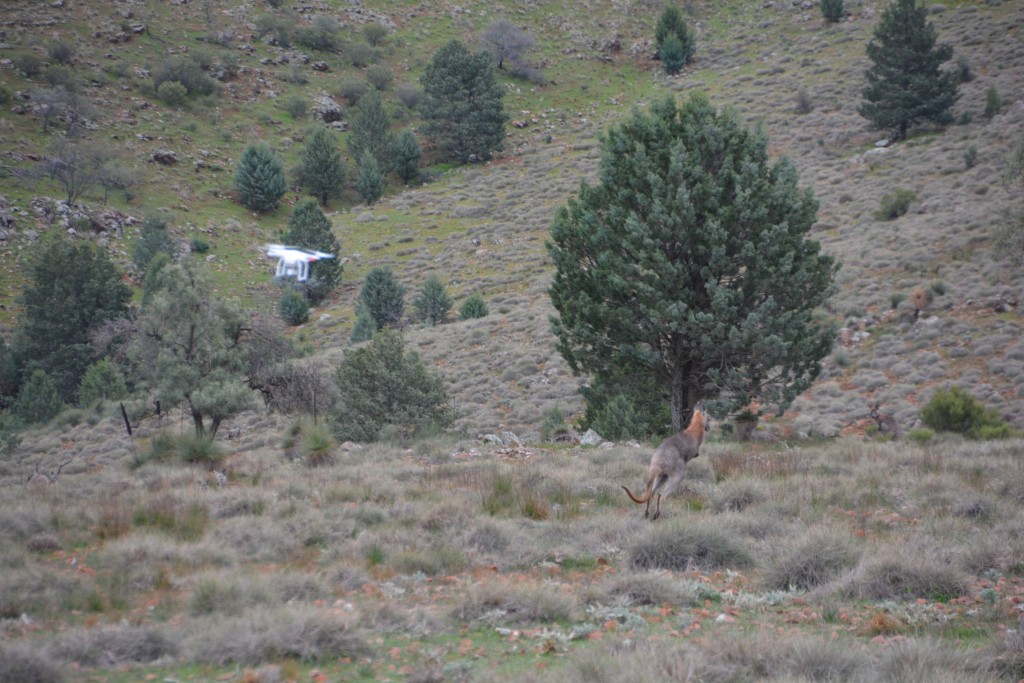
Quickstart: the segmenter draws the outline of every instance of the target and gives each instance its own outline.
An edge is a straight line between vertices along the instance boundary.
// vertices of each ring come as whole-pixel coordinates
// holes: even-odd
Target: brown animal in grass
[[[667,496],[673,492],[686,476],[688,462],[697,457],[705,435],[710,429],[710,420],[702,403],[698,404],[695,408],[688,427],[670,437],[660,444],[651,457],[644,493],[638,497],[625,486],[623,488],[631,499],[637,504],[646,503],[644,517],[655,521],[660,515],[660,505],[662,497]],[[652,497],[655,501],[655,509],[652,516],[650,509]]]
[[[870,416],[876,423],[880,433],[888,435],[894,440],[898,439],[902,434],[902,428],[898,422],[892,416],[880,413],[880,403],[876,403],[871,407]]]

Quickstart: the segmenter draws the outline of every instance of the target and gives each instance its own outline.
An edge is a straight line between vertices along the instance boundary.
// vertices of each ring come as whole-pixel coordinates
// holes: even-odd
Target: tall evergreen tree
[[[419,166],[422,155],[422,149],[414,134],[409,130],[404,130],[398,137],[396,141],[394,158],[395,170],[401,179],[407,183],[417,178],[419,171]]]
[[[244,151],[237,165],[234,180],[234,187],[238,194],[240,203],[248,209],[258,213],[273,211],[278,205],[286,190],[286,184],[283,164],[280,159],[266,143],[260,142],[248,146]]]
[[[360,293],[360,306],[371,315],[378,329],[396,325],[400,323],[404,312],[404,300],[405,288],[398,282],[389,268],[385,267],[375,267],[367,275]]]
[[[288,230],[284,236],[286,244],[320,251],[334,255],[334,259],[322,259],[310,264],[310,277],[306,284],[306,295],[312,302],[318,303],[336,288],[341,279],[343,268],[339,255],[340,246],[333,232],[331,223],[313,198],[303,198],[293,207],[288,224]]]
[[[55,384],[63,401],[72,404],[77,397],[79,383],[88,366],[97,360],[97,354],[90,343],[90,334],[107,321],[127,315],[131,292],[105,251],[90,242],[73,242],[60,237],[47,240],[40,247],[28,270],[30,282],[23,292],[21,299],[23,310],[14,342],[16,358],[26,374],[37,368],[43,369]]]
[[[939,66],[953,56],[953,48],[947,45],[936,45],[935,28],[926,21],[927,8],[913,0],[894,0],[883,12],[866,49],[873,66],[864,73],[869,84],[862,92],[864,101],[857,111],[870,122],[872,128],[889,132],[894,140],[903,140],[910,127],[924,120],[944,126],[953,120],[951,108],[958,98],[959,77],[955,70],[942,72]]]
[[[786,159],[769,164],[766,135],[745,130],[733,112],[718,113],[708,100],[698,94],[680,106],[670,97],[652,105],[648,114],[635,109],[629,120],[603,134],[598,186],[582,183],[578,196],[556,212],[548,248],[557,269],[549,293],[559,316],[551,319],[559,350],[575,371],[591,372],[604,383],[628,376],[653,378],[671,407],[672,425],[677,431],[698,400],[717,399],[724,408],[735,409],[753,398],[784,408],[820,373],[820,360],[832,349],[832,326],[815,322],[814,313],[832,294],[835,265],[807,235],[815,219],[817,204],[811,192],[797,189],[797,172]]]
[[[373,154],[369,150],[365,150],[359,161],[359,167],[356,179],[356,189],[367,205],[371,205],[381,198],[384,192],[386,181],[385,175]]]
[[[443,159],[463,163],[473,160],[488,161],[496,150],[500,150],[505,136],[504,126],[508,118],[503,109],[503,93],[495,77],[495,66],[486,51],[472,55],[463,44],[453,39],[437,51],[421,78],[425,96],[419,109],[426,122],[424,134],[435,141]]]
[[[663,48],[666,40],[671,36],[675,36],[679,42],[678,46],[673,45],[672,52],[673,61],[681,61],[680,68],[691,61],[695,50],[695,39],[687,24],[682,12],[678,6],[668,5],[664,9],[659,17],[655,29],[656,56],[660,59],[664,60]]]
[[[372,89],[360,99],[350,123],[350,131],[347,143],[352,158],[361,161],[365,153],[371,154],[382,171],[386,174],[393,166],[395,137],[390,128],[391,123],[379,91]]]
[[[346,174],[345,164],[333,133],[324,126],[316,126],[312,130],[302,151],[297,169],[298,183],[303,187],[323,205],[327,206],[330,200],[341,196]]]

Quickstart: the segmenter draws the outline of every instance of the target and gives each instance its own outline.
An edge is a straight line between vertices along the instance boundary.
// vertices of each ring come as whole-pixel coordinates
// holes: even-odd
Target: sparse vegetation
[[[1019,434],[987,441],[913,425],[936,390],[955,383],[1010,425],[1023,426],[1019,245],[994,240],[1021,199],[1019,175],[1003,188],[996,177],[1024,132],[1022,111],[1005,105],[990,124],[982,115],[986,88],[996,88],[1005,102],[1020,100],[1017,2],[926,3],[927,17],[957,54],[945,67],[966,85],[951,130],[924,120],[904,144],[877,147],[858,113],[866,44],[884,4],[858,3],[840,24],[826,24],[813,5],[747,0],[678,3],[702,46],[680,77],[666,77],[653,56],[652,30],[662,4],[550,3],[512,8],[470,0],[457,6],[374,4],[139,0],[98,15],[88,2],[4,2],[6,69],[0,69],[0,293],[0,436],[0,680],[311,680],[510,681],[999,681],[1020,679],[1024,668],[1019,625],[1022,484]],[[787,158],[813,188],[819,204],[810,235],[842,265],[832,301],[814,310],[815,321],[844,326],[813,385],[782,415],[763,411],[755,443],[737,442],[724,410],[661,521],[645,526],[619,486],[640,481],[653,447],[649,433],[671,428],[667,401],[623,367],[615,380],[634,412],[654,429],[593,448],[540,440],[566,422],[584,432],[595,377],[574,374],[549,333],[551,261],[544,253],[555,207],[599,177],[604,135],[636,105],[646,112],[666,92],[706,91],[717,112],[731,109],[769,138],[768,159]],[[212,296],[248,312],[233,319],[246,352],[231,359],[226,386],[246,386],[254,407],[225,418],[213,441],[221,456],[182,461],[177,439],[195,440],[191,412],[143,382],[119,345],[132,321],[89,327],[86,373],[100,357],[125,373],[130,437],[116,402],[64,410],[50,421],[23,425],[10,410],[31,373],[17,335],[28,314],[17,295],[32,283],[27,267],[54,234],[109,255],[117,281],[136,290],[128,308],[138,315],[161,295],[159,272],[174,262],[160,251],[142,274],[131,266],[140,221],[152,213],[169,221],[177,249],[204,264]],[[392,190],[365,207],[351,172],[324,211],[350,281],[320,302],[314,323],[280,332],[277,284],[262,245],[284,241],[289,216],[307,191],[293,175],[316,120],[342,142],[354,112],[338,84],[399,79],[383,96],[394,132],[422,133],[421,89],[407,81],[422,73],[433,51],[454,36],[472,45],[503,16],[537,42],[525,59],[496,71],[511,124],[490,163],[461,167],[424,135],[416,175],[388,171]],[[374,443],[332,445],[333,370],[350,351],[369,347],[375,323],[357,304],[362,281],[378,266],[414,290],[438,272],[459,305],[479,291],[491,314],[428,328],[403,315],[405,343],[448,392],[453,427],[410,438],[401,426],[386,425]],[[751,561],[719,568],[632,568],[633,550],[689,529],[731,540]],[[271,145],[289,172],[278,209],[256,214],[239,203],[230,178],[243,150],[261,139]],[[169,59],[188,59],[216,84],[217,91],[165,106],[152,78]],[[906,440],[876,442],[869,431],[869,397],[909,427]],[[921,196],[899,222],[872,221],[880,196],[902,186]],[[908,298],[918,286],[935,298],[916,321]],[[72,167],[58,140],[97,160]],[[365,343],[345,347],[356,319],[367,321]],[[649,181],[639,173],[614,179],[617,193]],[[319,424],[322,438],[307,443],[292,426]],[[793,99],[803,85],[814,105],[796,116]],[[48,54],[58,41],[75,48],[68,64]],[[289,99],[308,101],[307,120],[290,117]],[[772,223],[770,211],[749,220],[754,232]],[[31,77],[18,68],[22,55],[37,59]],[[335,51],[316,49],[320,33],[334,41]],[[81,401],[86,376],[64,403]],[[307,468],[306,451],[326,457]]]
[[[899,188],[891,192],[887,193],[880,199],[880,206],[875,215],[876,220],[887,221],[896,219],[906,214],[909,210],[912,203],[917,200],[917,194],[911,190],[904,188]]]

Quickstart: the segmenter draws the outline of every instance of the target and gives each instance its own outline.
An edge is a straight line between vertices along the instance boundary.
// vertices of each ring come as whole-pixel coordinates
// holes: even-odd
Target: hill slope
[[[483,294],[492,313],[485,319],[406,331],[412,345],[446,376],[460,413],[459,426],[470,434],[504,427],[530,438],[553,407],[571,416],[581,409],[576,379],[555,351],[547,320],[552,311],[545,293],[551,271],[543,246],[552,213],[596,170],[601,129],[654,98],[698,89],[768,131],[773,153],[788,155],[822,204],[814,236],[843,263],[833,313],[848,328],[817,385],[793,405],[779,429],[831,435],[866,418],[868,401],[880,401],[908,427],[933,386],[956,382],[1023,427],[1024,345],[1018,312],[996,312],[997,302],[1017,302],[1024,278],[992,252],[991,237],[1012,197],[999,180],[1008,150],[1024,134],[1024,9],[1018,3],[936,3],[930,16],[940,35],[969,65],[976,78],[964,85],[955,113],[964,124],[920,135],[883,150],[856,111],[868,61],[863,51],[883,2],[846,2],[850,16],[838,25],[824,24],[818,10],[781,2],[692,3],[698,59],[677,78],[666,77],[648,56],[659,3],[518,4],[378,2],[371,9],[358,4],[317,2],[295,5],[293,19],[307,27],[326,15],[340,24],[343,49],[334,55],[275,45],[258,35],[263,16],[285,16],[269,5],[212,1],[192,4],[59,2],[43,6],[29,1],[5,3],[4,40],[11,53],[0,74],[12,98],[0,117],[4,166],[25,169],[45,153],[47,139],[25,93],[45,84],[39,75],[27,80],[16,67],[25,53],[47,60],[46,48],[63,39],[76,47],[71,68],[101,112],[91,137],[119,147],[139,177],[130,202],[112,196],[111,205],[127,216],[165,210],[178,235],[212,243],[211,264],[221,288],[269,311],[276,301],[269,262],[258,252],[286,223],[288,206],[257,218],[230,201],[232,166],[246,144],[264,138],[293,163],[309,121],[292,119],[283,110],[290,97],[345,104],[338,92],[365,71],[353,65],[366,24],[384,25],[390,34],[371,58],[388,67],[398,85],[414,83],[436,47],[455,35],[469,42],[497,18],[509,17],[539,40],[533,57],[548,81],[543,85],[506,78],[506,108],[514,120],[503,156],[489,165],[435,171],[432,183],[391,193],[373,207],[357,206],[352,194],[330,214],[347,259],[344,287],[296,337],[333,363],[345,349],[361,277],[371,267],[388,264],[413,292],[430,274],[440,275],[458,301],[474,291]],[[61,196],[46,179],[30,184],[8,175],[0,181],[14,223],[2,244],[7,322],[17,316],[12,294],[19,285],[18,267],[39,231],[61,227],[61,217],[40,213],[38,196]],[[147,89],[152,71],[166,60],[185,53],[236,71],[213,100],[178,109],[165,108]],[[885,223],[873,217],[885,192],[906,188],[918,196],[908,215]],[[903,299],[921,285],[940,294],[916,323]],[[126,267],[135,226],[105,235]],[[989,121],[981,115],[987,88],[998,89],[1004,110]],[[399,126],[416,125],[415,115],[398,104],[397,85],[389,95]],[[166,166],[152,160],[160,150],[172,150],[178,163]],[[812,106],[808,114],[795,113],[800,92]],[[969,168],[964,156],[973,148],[977,159]],[[95,192],[85,198],[92,207],[100,205]]]

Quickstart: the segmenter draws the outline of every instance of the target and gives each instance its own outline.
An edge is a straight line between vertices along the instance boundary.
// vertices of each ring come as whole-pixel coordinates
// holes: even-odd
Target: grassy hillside
[[[904,144],[879,150],[856,109],[867,61],[863,50],[882,4],[849,1],[847,21],[824,24],[819,11],[785,3],[690,3],[691,21],[698,36],[697,60],[677,78],[667,78],[649,58],[658,3],[528,4],[524,5],[375,3],[373,8],[335,3],[275,7],[262,3],[232,5],[211,0],[184,4],[6,3],[5,61],[0,78],[10,98],[0,117],[5,167],[24,170],[46,153],[49,136],[23,93],[72,76],[97,109],[97,126],[88,136],[119,151],[136,180],[130,201],[114,191],[107,206],[134,218],[161,211],[179,238],[199,238],[213,246],[208,258],[224,296],[241,296],[249,307],[273,310],[277,296],[261,246],[281,233],[297,193],[272,215],[253,216],[231,200],[233,164],[247,143],[265,139],[293,165],[312,117],[295,119],[285,111],[288,102],[328,97],[347,109],[341,91],[364,76],[368,60],[395,76],[386,96],[399,127],[416,126],[416,114],[403,105],[398,93],[415,85],[434,50],[454,35],[475,46],[476,35],[498,18],[510,18],[538,40],[532,61],[544,70],[545,84],[505,77],[506,109],[514,120],[503,156],[486,166],[428,168],[424,186],[394,188],[373,208],[358,205],[354,190],[329,210],[346,257],[345,285],[296,336],[333,360],[345,348],[362,275],[376,265],[390,265],[412,293],[430,274],[439,274],[457,300],[480,292],[493,313],[481,321],[408,332],[416,348],[446,375],[460,411],[459,426],[470,433],[507,427],[530,437],[551,407],[573,416],[579,411],[578,384],[554,350],[546,319],[552,311],[545,293],[551,270],[542,245],[554,210],[595,174],[600,130],[653,98],[699,89],[769,131],[773,153],[789,155],[822,204],[814,236],[843,263],[833,313],[851,331],[838,346],[821,383],[795,404],[779,430],[832,435],[863,420],[869,401],[880,401],[908,427],[935,384],[958,382],[1018,426],[1024,423],[1019,315],[993,308],[1018,299],[1022,275],[991,251],[991,237],[1011,196],[999,179],[1008,149],[1023,131],[1021,9],[1014,3],[948,3],[935,5],[930,19],[974,73],[954,111],[963,125],[916,135]],[[17,319],[18,269],[38,232],[69,227],[40,215],[46,197],[62,197],[61,189],[46,179],[27,182],[7,174],[0,183],[15,224],[3,242],[4,318],[9,325]],[[151,74],[170,59],[188,54],[217,71],[235,69],[216,96],[169,109],[153,94]],[[340,27],[337,54],[274,45],[257,31],[269,18],[310,27],[326,15]],[[873,218],[884,193],[907,189],[917,196],[909,214],[891,222]],[[103,235],[128,271],[136,224]],[[938,293],[921,321],[911,324],[906,298],[916,286]],[[990,121],[982,116],[987,89],[998,90],[1004,110]],[[75,55],[66,67],[51,69],[53,45],[71,44]],[[387,27],[388,35],[372,49],[364,36],[367,24]],[[27,79],[19,69],[28,54],[39,60],[40,72]],[[151,160],[159,150],[172,150],[179,161],[167,167]],[[90,210],[103,209],[98,189],[83,198]],[[800,98],[811,111],[796,113]]]
[[[1009,148],[1024,135],[1024,6],[1016,2],[932,2],[930,19],[974,73],[954,111],[960,123],[880,150],[856,110],[868,61],[863,51],[883,2],[847,0],[848,20],[827,26],[815,5],[741,0],[686,3],[698,37],[696,62],[672,79],[648,58],[660,2],[290,2],[9,0],[0,13],[0,165],[1,210],[0,322],[15,324],[22,266],[42,232],[75,229],[78,239],[102,239],[129,275],[138,217],[161,211],[179,240],[203,239],[219,291],[257,309],[274,310],[277,294],[262,246],[281,233],[296,192],[272,215],[254,216],[231,199],[233,165],[248,143],[265,139],[293,165],[311,118],[292,118],[288,103],[329,97],[347,111],[341,91],[377,63],[395,76],[386,97],[400,128],[419,123],[400,97],[443,42],[456,36],[470,44],[494,19],[509,18],[535,37],[544,84],[502,76],[511,124],[505,152],[489,165],[425,168],[426,183],[391,190],[378,205],[361,207],[353,190],[328,210],[347,260],[343,286],[293,337],[329,365],[345,353],[362,276],[387,264],[413,293],[432,273],[443,279],[457,302],[480,292],[491,310],[487,318],[405,331],[409,344],[445,377],[459,413],[457,433],[413,443],[343,446],[278,414],[248,413],[225,425],[209,464],[186,464],[188,425],[168,418],[146,420],[129,440],[115,416],[76,412],[24,434],[20,448],[0,461],[0,680],[135,681],[738,681],[1014,681],[1024,677],[1021,625],[1024,488],[1020,440],[976,444],[945,436],[924,445],[864,440],[869,403],[880,402],[908,428],[935,387],[958,383],[1016,425],[1024,427],[1024,344],[1017,305],[1024,276],[992,248],[992,236],[1015,197],[999,180]],[[554,349],[548,322],[551,267],[543,246],[554,210],[596,173],[601,130],[652,99],[694,90],[766,128],[773,153],[789,155],[821,204],[813,236],[844,264],[831,313],[846,328],[819,382],[766,430],[787,438],[776,443],[737,444],[715,427],[680,494],[664,501],[665,517],[652,526],[619,488],[641,483],[651,448],[625,444],[590,449],[539,444],[540,425],[553,407],[571,417],[582,411],[577,379]],[[53,140],[25,94],[54,82],[72,84],[96,106],[89,138],[119,153],[135,179],[130,194],[87,192],[83,212],[66,218],[48,211],[63,190],[48,178],[26,178]],[[151,93],[153,70],[183,53],[232,73],[215,96],[170,109]],[[320,15],[341,25],[336,54],[275,45],[257,35],[270,19],[314,27]],[[916,193],[909,213],[891,222],[874,218],[884,195],[898,188]],[[519,434],[526,446],[493,446],[476,436],[504,429]],[[908,299],[921,286],[935,298],[916,321]],[[1001,95],[1003,110],[989,121],[983,114],[989,87]],[[50,72],[58,43],[74,48],[68,66]],[[369,49],[366,25],[386,26],[384,41]],[[161,149],[177,155],[171,166],[152,160]]]

